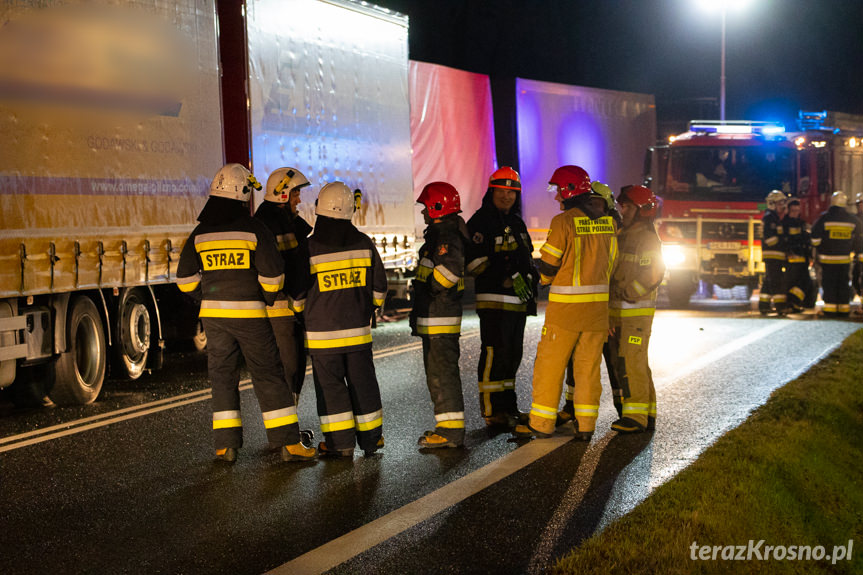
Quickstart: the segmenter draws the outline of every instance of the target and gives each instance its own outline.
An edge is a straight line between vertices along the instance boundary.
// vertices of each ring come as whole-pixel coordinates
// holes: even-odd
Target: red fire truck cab
[[[781,124],[765,122],[692,121],[687,132],[671,138],[667,145],[651,147],[647,152],[645,181],[662,200],[661,217],[656,221],[667,269],[666,286],[672,306],[685,306],[701,281],[724,288],[742,285],[752,289],[757,287],[764,268],[761,258],[761,222],[767,194],[775,188],[802,201],[802,216],[811,223],[829,206],[830,195],[839,188],[852,196],[863,189],[863,117],[823,112],[812,114],[800,113],[800,132],[788,133]]]

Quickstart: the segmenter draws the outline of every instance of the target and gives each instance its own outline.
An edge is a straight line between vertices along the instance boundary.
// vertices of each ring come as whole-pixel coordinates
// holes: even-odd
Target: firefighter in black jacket
[[[228,164],[218,171],[211,184],[209,199],[198,217],[199,223],[185,243],[177,268],[177,284],[182,291],[200,300],[200,315],[207,337],[208,369],[212,390],[214,441],[218,458],[230,462],[235,461],[243,440],[239,388],[241,354],[245,358],[261,410],[270,446],[281,449],[282,460],[311,460],[317,455],[315,449],[306,447],[299,442],[298,416],[293,396],[285,378],[272,328],[267,318],[266,306],[273,303],[284,282],[284,266],[273,236],[264,224],[250,217],[248,205],[253,187],[260,190],[260,185],[246,168],[238,164]]]
[[[539,278],[532,261],[532,243],[525,224],[521,218],[521,186],[518,173],[510,167],[503,167],[492,174],[481,207],[467,223],[475,257],[468,263],[467,271],[476,277],[476,306],[480,321],[481,347],[478,370],[478,380],[481,409],[486,425],[513,428],[519,422],[526,423],[526,416],[519,412],[515,387],[516,373],[521,363],[526,315],[536,315],[535,288]]]
[[[416,202],[425,206],[422,212],[427,225],[424,235],[425,243],[418,252],[420,260],[413,286],[414,302],[410,317],[411,333],[422,338],[424,363],[427,383],[434,407],[436,425],[434,431],[426,431],[417,443],[422,448],[453,448],[462,446],[464,441],[464,406],[459,366],[460,349],[459,342],[462,314],[461,299],[464,287],[465,249],[468,244],[467,228],[460,215],[460,198],[456,189],[447,182],[434,182],[425,186]]]
[[[785,273],[788,308],[798,313],[804,309],[808,292],[812,289],[809,271],[811,248],[809,232],[806,222],[800,217],[801,207],[799,199],[793,197],[787,203],[788,212],[782,222],[785,234],[786,269]]]
[[[325,440],[318,445],[323,455],[352,457],[356,443],[368,457],[383,445],[381,396],[373,362],[371,324],[375,308],[383,305],[387,290],[387,281],[382,261],[373,241],[353,225],[351,219],[357,207],[354,194],[343,182],[332,182],[323,187],[317,199],[315,212],[317,216],[314,231],[309,239],[310,279],[305,305],[306,345],[311,356],[319,417]]]
[[[857,253],[852,266],[852,286],[856,294],[861,297],[861,307],[855,309],[855,314],[863,314],[863,192],[856,192],[854,200],[855,206],[856,216],[858,223],[858,233],[857,246],[861,248]]]
[[[785,194],[778,190],[773,190],[766,197],[767,209],[762,219],[762,260],[765,266],[765,272],[762,282],[759,300],[759,310],[761,314],[767,314],[774,310],[781,315],[785,312],[786,303],[785,284],[783,273],[785,262],[785,237],[782,219],[785,215],[787,198]]]
[[[813,226],[811,234],[811,241],[817,252],[817,261],[822,270],[823,312],[825,316],[847,316],[850,311],[851,293],[849,283],[849,275],[853,252],[860,253],[859,238],[859,231],[857,218],[846,211],[847,197],[844,192],[838,191],[831,196],[831,207],[819,217]]]
[[[264,200],[255,213],[255,218],[264,222],[274,235],[285,266],[285,286],[277,295],[274,304],[267,307],[267,314],[273,327],[286,377],[297,403],[304,380],[306,361],[303,326],[300,320],[308,274],[308,236],[312,227],[298,215],[296,206],[300,203],[300,191],[311,184],[306,177],[296,168],[284,167],[274,171],[268,178]]]

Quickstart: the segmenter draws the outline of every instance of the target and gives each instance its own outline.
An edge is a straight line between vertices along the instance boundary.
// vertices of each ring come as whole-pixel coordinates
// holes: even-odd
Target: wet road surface
[[[376,365],[383,396],[386,448],[372,457],[287,465],[268,449],[257,405],[247,383],[242,394],[246,445],[234,467],[213,460],[204,355],[192,352],[172,353],[166,370],[134,382],[108,382],[101,400],[92,406],[21,411],[8,409],[0,421],[0,528],[4,541],[0,573],[118,572],[139,573],[298,573],[331,570],[336,573],[535,573],[600,527],[628,511],[695,458],[721,434],[739,424],[778,387],[801,373],[862,325],[852,321],[823,321],[808,315],[792,319],[764,318],[750,312],[748,304],[700,305],[696,311],[659,311],[649,349],[658,392],[659,417],[655,434],[620,436],[607,430],[615,415],[608,392],[604,395],[596,434],[589,444],[569,441],[566,433],[528,443],[485,430],[479,412],[475,380],[479,340],[475,313],[465,317],[461,350],[467,433],[466,448],[425,454],[416,451],[416,437],[433,426],[432,408],[425,385],[418,339],[409,337],[405,320],[382,325],[375,332]],[[531,368],[542,317],[528,319],[524,357],[517,384],[521,409],[528,409]],[[300,421],[318,428],[310,376],[300,403]]]

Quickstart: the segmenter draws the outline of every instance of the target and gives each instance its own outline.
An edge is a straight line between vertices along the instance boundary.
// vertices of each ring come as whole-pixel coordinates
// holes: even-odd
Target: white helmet
[[[841,191],[837,191],[832,194],[831,201],[831,206],[847,207],[848,201],[847,195]]]
[[[291,192],[310,185],[310,183],[307,179],[297,168],[286,167],[278,169],[271,173],[267,181],[266,190],[264,200],[279,203],[287,203]]]
[[[325,216],[337,219],[349,220],[352,218],[356,205],[354,194],[344,183],[336,181],[325,185],[321,190],[317,199],[315,213],[319,215]]]
[[[777,207],[778,202],[787,202],[787,197],[782,191],[778,190],[773,190],[767,195],[766,200],[767,208],[774,211]]]
[[[253,188],[259,190],[261,186],[252,173],[242,165],[235,163],[231,163],[222,167],[215,175],[211,183],[210,190],[210,196],[220,197],[248,202],[250,200]]]

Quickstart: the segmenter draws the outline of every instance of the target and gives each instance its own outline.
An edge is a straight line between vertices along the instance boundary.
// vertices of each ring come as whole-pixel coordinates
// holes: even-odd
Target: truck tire
[[[119,300],[116,317],[116,340],[113,347],[114,363],[118,376],[132,380],[136,380],[144,373],[147,363],[151,340],[151,317],[147,303],[149,299],[148,293],[140,288],[124,289]]]
[[[58,405],[80,405],[92,403],[97,397],[103,384],[106,370],[107,350],[106,338],[101,316],[94,302],[88,296],[77,296],[72,299],[67,317],[67,351],[61,354],[54,363],[54,381],[50,397]]]

